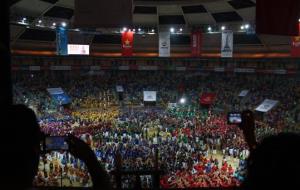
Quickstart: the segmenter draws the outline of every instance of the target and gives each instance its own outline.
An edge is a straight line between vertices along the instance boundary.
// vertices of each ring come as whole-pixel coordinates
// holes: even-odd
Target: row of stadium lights
[[[240,28],[242,30],[247,30],[251,27],[250,26],[249,24],[244,24],[246,25],[241,25]],[[213,32],[213,30],[211,26],[210,25],[207,29],[208,32]],[[221,31],[222,31],[226,30],[226,26],[221,26]]]
[[[22,19],[19,23],[24,24],[29,24],[27,22],[27,18],[25,17],[23,18]],[[61,22],[60,26],[65,27],[67,27],[67,23],[65,22]],[[42,26],[43,22],[42,20],[38,20],[38,22],[37,26]],[[52,24],[52,27],[56,27],[57,25],[56,21],[55,23],[54,21]]]
[[[250,26],[249,24],[244,24],[246,25],[241,25],[240,28],[242,30],[247,30],[251,27]],[[136,32],[136,29],[127,29],[127,27],[124,27],[122,31],[123,32],[127,31],[131,31]],[[27,18],[25,17],[23,18],[22,19],[20,23],[22,24],[26,24],[27,20]],[[60,26],[61,25],[63,27],[67,27],[67,23],[65,22],[61,22]],[[211,26],[208,26],[207,31],[209,32],[213,32],[213,30]],[[176,29],[173,27],[171,27],[170,30],[171,33],[175,33]],[[38,20],[38,22],[37,26],[41,26],[42,24],[42,20]],[[222,31],[226,30],[226,26],[221,26],[221,31]],[[56,27],[57,25],[54,21],[52,24],[52,27]],[[155,29],[151,29],[149,33],[155,33]],[[183,30],[182,28],[178,28],[180,29],[176,32],[183,32]],[[138,32],[142,32],[142,29],[140,28],[137,29]],[[298,21],[300,22],[300,18]]]
[[[249,24],[245,24],[240,27],[241,30],[246,30],[250,28],[250,25]],[[122,29],[122,33],[123,32],[129,31],[136,32],[136,29],[127,29],[127,27],[125,27]],[[67,27],[67,23],[65,22],[61,22],[61,26],[63,27]],[[173,27],[171,27],[170,30],[171,33],[175,33],[176,29]],[[41,26],[42,24],[42,20],[38,20],[38,22],[37,26]],[[212,32],[212,30],[213,30],[211,26],[210,26],[207,28],[208,32]],[[27,19],[24,17],[21,22],[24,24],[26,23]],[[226,26],[221,26],[221,30],[223,31],[226,30]],[[149,33],[153,33],[153,34],[155,33],[155,29],[151,29]],[[52,24],[52,27],[56,27],[57,25],[54,21]],[[143,29],[139,28],[138,27],[137,32],[142,32],[142,30]],[[183,32],[183,29],[182,28],[178,28],[180,29],[176,32]],[[300,23],[300,18],[299,21]]]
[[[127,27],[123,27],[122,32],[130,31],[135,32],[142,32],[142,30],[141,28],[135,29],[128,29]],[[179,28],[176,32],[176,29],[173,27],[171,27],[170,30],[171,33],[179,32],[183,32],[183,28]],[[240,28],[242,30],[247,30],[251,27],[250,26],[249,24],[244,24],[246,25],[241,25]],[[27,19],[25,16],[21,21],[22,24],[26,24]],[[60,26],[65,27],[67,27],[67,23],[65,22],[61,22]],[[207,29],[208,32],[213,32],[213,30],[211,26],[210,25]],[[42,24],[42,20],[38,20],[38,22],[37,26],[41,26]],[[152,28],[148,33],[152,33],[153,34],[155,33],[155,29]],[[226,30],[226,26],[221,26],[221,31],[222,31]],[[56,27],[57,25],[54,21],[52,24],[52,27]],[[299,21],[300,23],[300,18]]]
[[[180,33],[184,31],[182,30],[184,29],[180,28],[176,31],[176,29],[172,27],[168,30],[172,33],[177,33],[175,32],[179,33],[178,32]],[[250,26],[249,24],[247,24],[240,26],[240,29],[243,30],[247,30],[251,27]],[[127,29],[127,27],[125,27],[122,29],[122,33],[123,32],[129,31],[136,32],[136,29]],[[208,32],[213,32],[213,30],[211,26],[210,25],[207,29]],[[221,31],[222,31],[226,30],[226,26],[221,26]],[[140,32],[143,30],[140,28],[139,27],[137,31]],[[153,29],[151,29],[151,33],[155,33],[155,30]]]
[[[128,29],[127,27],[123,27],[122,32],[127,32],[127,31],[131,32],[129,31],[136,32],[137,31],[138,32],[142,32],[142,29],[140,28],[136,29],[138,30],[134,29]],[[175,28],[171,27],[173,28],[170,28],[170,32],[173,33],[175,33]],[[155,33],[155,29],[152,29],[148,32],[151,33]],[[179,28],[178,32],[183,32],[183,29],[181,28]]]

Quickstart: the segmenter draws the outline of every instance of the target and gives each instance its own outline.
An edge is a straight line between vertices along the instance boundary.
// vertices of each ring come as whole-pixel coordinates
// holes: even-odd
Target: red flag
[[[294,57],[300,57],[300,34],[299,32],[298,36],[296,36],[292,37],[291,52],[291,56]],[[299,30],[300,32],[300,23],[298,24]]]
[[[300,57],[300,36],[295,36],[297,37],[292,37],[292,41],[291,54],[292,57]]]
[[[183,93],[185,89],[185,87],[183,83],[180,83],[178,86],[178,91],[179,93]]]
[[[212,93],[203,93],[200,98],[200,104],[205,105],[210,105],[214,103],[216,96],[216,94]]]
[[[191,49],[192,53],[191,53],[193,57],[197,57],[201,56],[202,40],[202,32],[200,31],[194,31],[196,32],[192,32],[191,37]]]
[[[130,31],[126,31],[128,32],[123,32],[122,35],[122,56],[132,56],[133,54],[133,45],[134,33]]]

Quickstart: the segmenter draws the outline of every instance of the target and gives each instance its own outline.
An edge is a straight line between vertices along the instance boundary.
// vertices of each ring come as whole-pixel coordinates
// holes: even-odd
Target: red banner
[[[130,31],[126,31],[128,32],[123,32],[122,35],[122,56],[132,56],[133,54],[133,45],[134,33]]]
[[[179,93],[183,93],[185,91],[185,87],[183,83],[180,83],[178,86],[178,91]]]
[[[191,53],[193,57],[197,57],[201,56],[202,40],[202,32],[200,31],[194,31],[196,32],[192,32],[191,37]]]
[[[292,37],[291,52],[291,56],[294,57],[300,57],[300,34],[297,36]],[[298,25],[299,29],[300,32],[300,22]]]
[[[212,93],[203,93],[200,98],[200,104],[203,105],[210,105],[214,103],[216,96],[216,94]]]
[[[300,57],[300,36],[296,36],[298,37],[292,37],[292,41],[291,54],[292,57]]]

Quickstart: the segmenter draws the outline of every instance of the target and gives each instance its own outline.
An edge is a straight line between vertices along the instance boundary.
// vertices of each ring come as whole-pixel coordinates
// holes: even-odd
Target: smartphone
[[[242,123],[242,114],[239,112],[230,112],[232,113],[228,113],[228,117],[227,118],[228,124],[233,125],[238,125]]]
[[[69,147],[66,141],[67,136],[47,136],[49,137],[45,137],[44,146],[44,151],[51,151],[68,150],[69,148]]]

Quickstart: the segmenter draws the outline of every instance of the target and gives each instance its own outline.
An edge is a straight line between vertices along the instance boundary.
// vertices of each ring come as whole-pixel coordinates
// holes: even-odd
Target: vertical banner
[[[56,43],[57,55],[68,55],[68,33],[66,28],[62,27],[58,27],[56,31]]]
[[[292,39],[291,44],[292,42],[291,47],[291,57],[300,57],[300,34],[299,32],[298,36],[293,36]],[[298,25],[299,29],[300,32],[300,22]]]
[[[122,33],[122,56],[132,56],[133,54],[133,45],[134,33],[131,31],[127,31]]]
[[[194,57],[199,57],[201,56],[202,40],[202,32],[200,31],[194,31],[196,32],[192,32],[191,37],[191,55]]]
[[[300,57],[300,36],[295,36],[297,37],[292,37],[292,42],[291,47],[292,45],[291,50],[291,56],[294,57]]]
[[[159,35],[159,57],[170,57],[170,32],[160,32]]]
[[[233,32],[228,30],[227,31],[223,31],[222,34],[222,38],[221,53],[221,57],[233,57]]]

